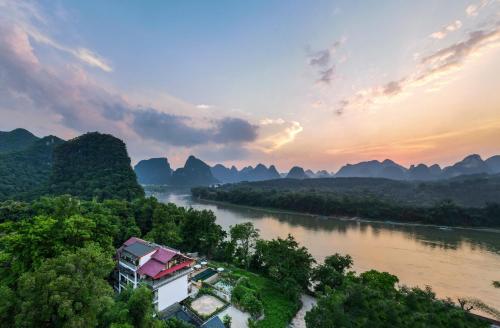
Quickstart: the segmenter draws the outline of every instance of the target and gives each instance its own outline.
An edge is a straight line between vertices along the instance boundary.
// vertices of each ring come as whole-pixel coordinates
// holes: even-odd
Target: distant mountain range
[[[221,164],[217,164],[212,167],[193,156],[189,157],[185,166],[174,171],[170,167],[167,158],[155,158],[140,161],[134,168],[141,184],[163,184],[181,186],[209,185],[217,183],[235,183],[245,181],[252,182],[284,178],[295,179],[306,179],[340,177],[385,178],[395,180],[406,180],[429,181],[451,178],[464,175],[481,174],[493,174],[500,173],[500,155],[493,156],[484,161],[477,153],[466,157],[453,165],[443,168],[436,164],[429,166],[424,164],[412,165],[407,168],[389,159],[382,161],[375,160],[343,165],[336,174],[323,170],[314,172],[310,169],[306,170],[298,166],[292,167],[288,173],[279,173],[274,165],[267,166],[260,164],[254,167],[248,166],[240,170],[233,166],[229,168]]]
[[[388,159],[382,162],[376,161],[371,161],[345,165],[334,175],[337,177],[372,177],[385,178],[397,180],[435,180],[451,178],[463,175],[482,174],[493,174],[500,173],[500,156],[498,155],[488,158],[485,162],[478,154],[473,154],[454,164],[443,169],[437,164],[429,166],[423,164],[413,165],[408,169]]]

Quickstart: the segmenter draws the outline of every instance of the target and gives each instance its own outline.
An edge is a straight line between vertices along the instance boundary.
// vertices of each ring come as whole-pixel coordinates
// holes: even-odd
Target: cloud
[[[473,31],[468,34],[465,40],[463,40],[429,54],[419,56],[420,60],[413,72],[399,79],[388,82],[384,85],[371,87],[360,90],[350,97],[340,100],[335,113],[342,114],[347,108],[353,108],[364,109],[376,107],[378,105],[390,102],[397,97],[406,94],[410,94],[413,88],[420,87],[433,84],[429,90],[434,90],[440,86],[447,83],[447,76],[460,70],[470,58],[481,53],[482,51],[491,46],[495,46],[500,44],[500,25],[496,24],[493,28]]]
[[[219,120],[212,120],[210,126],[206,127],[196,127],[192,118],[165,113],[152,109],[131,112],[133,119],[132,127],[141,135],[148,138],[178,146],[192,146],[211,143],[222,144],[242,143],[254,141],[257,136],[257,126],[251,124],[243,119],[227,117]]]
[[[198,104],[200,105],[196,105],[196,108],[204,110],[213,108],[215,106],[204,104]]]
[[[277,120],[272,123],[267,123],[262,126],[262,130],[261,134],[264,135],[256,141],[255,146],[256,149],[263,152],[268,153],[275,151],[279,149],[285,145],[293,142],[298,134],[303,131],[303,128],[299,122],[295,121],[286,122],[282,120]]]
[[[87,65],[98,68],[106,72],[111,72],[112,68],[106,59],[92,51],[86,48],[82,47],[73,48],[62,44],[58,42],[45,33],[39,28],[36,27],[35,22],[42,23],[46,23],[46,19],[34,3],[28,2],[18,1],[0,0],[0,18],[4,24],[14,25],[18,28],[22,30],[32,39],[38,43],[48,46],[52,48],[70,55]]]
[[[481,0],[479,3],[475,4],[471,4],[468,6],[467,6],[465,11],[468,16],[477,16],[480,10],[487,5],[488,5],[489,1],[487,0]]]
[[[273,119],[269,118],[265,118],[260,121],[260,125],[267,125],[274,124],[281,125],[287,122],[281,118]]]
[[[335,76],[335,65],[333,56],[338,50],[341,46],[346,40],[346,38],[343,38],[334,42],[331,47],[314,52],[308,51],[308,62],[309,66],[315,70],[318,77],[315,83],[324,84],[330,84]],[[344,60],[344,57],[341,59]]]
[[[257,137],[258,126],[252,124],[245,120],[240,118],[235,118],[227,117],[216,121],[213,129],[211,138],[214,142],[222,144],[237,143],[243,143],[248,142],[255,141]]]
[[[36,117],[30,117],[26,120],[47,119],[79,133],[98,130],[134,140],[155,141],[170,145],[187,147],[210,144],[219,145],[242,145],[256,140],[259,127],[241,118],[230,117],[214,118],[192,117],[167,113],[157,108],[143,108],[130,102],[119,92],[110,90],[95,82],[81,66],[69,62],[56,68],[45,64],[36,54],[35,48],[41,43],[45,44],[52,41],[42,41],[41,33],[35,32],[35,27],[24,20],[19,22],[10,19],[0,21],[0,112],[29,111],[36,113]],[[81,49],[77,51],[85,62],[93,62],[94,52]],[[56,45],[62,49],[66,48],[61,45]],[[37,35],[38,41],[32,36]]]
[[[462,26],[462,22],[459,20],[457,20],[443,27],[438,31],[431,34],[430,37],[436,39],[442,39],[446,37],[449,33],[460,29]]]
[[[322,71],[320,71],[319,75],[320,75],[318,80],[317,81],[317,82],[322,83],[331,84],[329,83],[333,80],[335,71],[334,70],[334,66]]]

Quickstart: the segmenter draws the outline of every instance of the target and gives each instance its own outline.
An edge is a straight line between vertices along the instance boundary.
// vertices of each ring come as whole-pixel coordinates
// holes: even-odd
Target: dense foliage
[[[68,194],[85,199],[125,199],[130,200],[144,196],[144,192],[137,182],[135,174],[131,168],[125,145],[122,141],[110,135],[95,133],[89,133],[66,142],[54,136],[50,136],[39,139],[26,130],[18,129],[11,132],[0,134],[0,197],[0,201],[12,199],[32,200],[44,195],[57,195]]]
[[[52,173],[50,180],[50,193],[58,195],[67,194],[77,196],[84,199],[125,199],[130,200],[143,196],[144,192],[137,182],[135,174],[131,167],[125,144],[121,140],[109,135],[96,133],[88,133],[68,141],[54,149],[54,157]]]
[[[422,290],[418,288],[396,287],[399,278],[387,273],[372,270],[356,276],[352,273],[345,275],[342,284],[334,289],[327,288],[319,299],[318,304],[306,314],[306,326],[312,328],[359,327],[450,327],[488,327],[489,324],[472,316],[458,307],[450,300],[439,300],[429,288]]]
[[[159,203],[155,198],[144,198],[129,202],[124,200],[84,201],[67,196],[51,198],[45,198],[29,203],[11,201],[0,203],[0,280],[0,317],[2,325],[21,327],[164,327],[165,323],[153,318],[152,297],[150,289],[138,289],[115,296],[109,281],[114,265],[113,257],[116,247],[131,236],[140,236],[158,242],[157,236],[164,237],[161,231],[166,231],[166,227],[178,227],[167,235],[180,247],[204,253],[205,248],[215,248],[223,235],[215,237],[214,233],[222,233],[222,229],[216,224],[212,213],[184,209],[171,204]],[[192,227],[189,235],[181,233],[183,227]],[[202,222],[197,230],[197,222]],[[168,327],[175,327],[173,322]]]
[[[0,201],[15,198],[28,198],[46,193],[46,187],[51,173],[53,148],[65,141],[55,137],[50,136],[33,142],[33,144],[23,149],[6,153],[0,153]]]
[[[489,193],[500,199],[500,176],[486,178],[479,178],[455,184],[451,182],[414,183],[388,180],[384,179],[365,179],[367,189],[372,189],[380,188],[377,193],[364,190],[361,186],[350,188],[345,186],[349,179],[360,180],[356,178],[295,180],[288,184],[289,180],[276,180],[264,182],[247,183],[225,186],[218,188],[207,188],[201,187],[192,189],[192,195],[203,199],[227,202],[240,205],[255,206],[282,209],[321,215],[359,217],[368,219],[426,223],[428,224],[467,226],[500,226],[500,203],[488,203],[484,207],[476,208],[460,206],[450,200],[443,200],[441,196],[435,198],[436,202],[429,206],[427,200],[420,203],[412,201],[403,201],[399,200],[404,193],[392,198],[393,193],[398,193],[399,188],[393,189],[392,185],[415,186],[416,190],[412,190],[416,195],[423,194],[429,196],[428,191],[441,191],[445,196],[450,188],[456,188],[472,199],[478,194]],[[481,187],[477,184],[485,179],[489,183],[487,188]],[[319,184],[312,183],[311,189],[307,189],[313,180]],[[471,186],[478,188],[474,191],[470,190]],[[376,180],[380,182],[377,188]]]
[[[445,180],[422,182],[424,181],[400,181],[381,178],[329,178],[307,179],[300,180],[296,179],[280,179],[256,182],[246,182],[223,186],[217,190],[246,193],[250,191],[259,192],[276,192],[281,194],[285,192],[296,193],[308,193],[327,194],[336,198],[345,197],[355,199],[373,198],[386,202],[394,202],[412,206],[431,206],[442,201],[450,200],[462,207],[483,207],[488,203],[498,202],[500,198],[500,174],[492,175],[475,175],[461,176]]]
[[[34,135],[30,132],[24,129],[19,128],[11,131],[7,132],[0,131],[0,154],[10,152],[23,150],[33,145],[39,138]]]

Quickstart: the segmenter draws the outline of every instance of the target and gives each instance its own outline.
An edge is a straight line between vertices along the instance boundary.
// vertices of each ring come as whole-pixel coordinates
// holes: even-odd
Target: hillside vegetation
[[[52,136],[38,138],[28,131],[21,129],[17,129],[10,132],[0,132],[0,201],[11,199],[22,200],[32,200],[44,195],[56,195],[67,194],[87,199],[132,199],[145,196],[143,190],[137,182],[136,176],[131,167],[125,144],[121,140],[109,135],[97,133],[89,133],[68,141]]]
[[[8,132],[0,131],[0,154],[15,151],[23,150],[34,144],[39,138],[37,137],[27,130],[18,128]]]
[[[48,182],[52,167],[52,158],[53,148],[63,143],[63,140],[53,136],[49,136],[44,138],[37,140],[30,146],[25,149],[18,151],[0,154],[0,200],[4,200],[12,198],[25,198],[38,193],[43,193],[42,191],[46,186]]]
[[[131,200],[144,195],[144,191],[137,182],[135,174],[131,167],[125,144],[121,140],[109,135],[95,132],[85,134],[69,141],[54,149],[54,160],[52,172],[49,183],[50,193],[57,195],[67,194],[77,196],[87,200],[95,197],[99,199],[124,199]]]

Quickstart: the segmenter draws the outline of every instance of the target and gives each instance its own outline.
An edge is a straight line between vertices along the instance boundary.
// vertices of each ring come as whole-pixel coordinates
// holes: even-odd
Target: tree
[[[250,262],[250,250],[255,246],[256,242],[259,237],[259,230],[254,227],[253,223],[249,222],[238,224],[230,227],[230,235],[231,241],[235,246],[235,256],[238,262],[248,269]]]
[[[251,315],[252,317],[257,318],[261,315],[263,310],[263,306],[260,300],[252,293],[245,293],[240,302],[241,307]]]
[[[492,284],[495,288],[500,288],[500,281],[493,281]]]
[[[134,289],[129,298],[127,302],[127,306],[129,314],[129,317],[134,327],[143,328],[149,328],[155,320],[153,318],[153,305],[152,307],[153,295],[151,289],[145,286],[141,286],[141,287]]]
[[[7,327],[13,325],[13,319],[15,315],[16,305],[16,297],[14,291],[8,287],[4,285],[0,285],[0,322]]]
[[[311,271],[311,267],[315,260],[305,247],[300,247],[291,234],[285,239],[278,238],[269,241],[259,240],[256,245],[256,249],[253,260],[254,266],[260,266],[264,273],[274,280],[280,282],[287,278],[292,279],[303,289],[308,289]]]
[[[193,328],[195,327],[191,324],[181,320],[174,317],[175,318],[171,318],[165,321],[165,328]]]
[[[96,245],[90,245],[80,249],[73,253],[65,253],[55,258],[46,260],[33,272],[26,272],[20,278],[18,291],[20,302],[19,311],[16,317],[16,324],[20,327],[43,327],[47,326],[60,327],[83,327],[96,326],[101,312],[106,310],[112,301],[113,290],[105,280],[114,266],[113,260]]]
[[[223,320],[222,318],[223,323],[226,328],[231,328],[232,318],[227,313],[225,316],[224,314]]]
[[[358,327],[377,328],[392,327],[488,327],[487,323],[470,315],[449,301],[436,299],[435,295],[430,288],[423,290],[416,288],[396,288],[397,277],[386,273],[371,270],[362,274],[358,277],[348,275],[341,286],[334,290],[326,286],[326,292],[320,297],[316,306],[306,313],[306,326],[310,328],[330,328],[341,327],[345,328]]]
[[[215,223],[216,218],[213,212],[205,210],[199,211],[192,209],[186,211],[185,217],[180,229],[184,248],[189,251],[198,251],[210,257],[215,251],[221,240],[223,240],[226,234],[222,227]]]
[[[145,238],[160,244],[175,247],[181,247],[182,238],[180,234],[180,223],[184,221],[185,215],[184,209],[178,207],[173,204],[164,204],[156,202],[152,214],[152,229],[147,234]]]
[[[353,262],[351,256],[347,255],[343,256],[337,253],[326,258],[323,264],[316,267],[312,270],[311,279],[316,283],[315,288],[316,292],[324,293],[327,288],[334,289],[342,285],[344,280],[346,270],[351,269]]]

